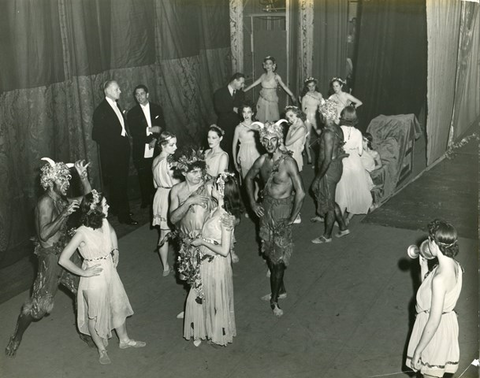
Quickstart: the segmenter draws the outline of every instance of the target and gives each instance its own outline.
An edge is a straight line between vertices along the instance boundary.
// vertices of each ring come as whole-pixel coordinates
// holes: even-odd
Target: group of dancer
[[[198,347],[203,341],[222,346],[232,343],[236,333],[232,263],[240,261],[234,250],[235,230],[246,207],[258,218],[262,253],[268,265],[271,292],[262,298],[268,300],[274,316],[284,315],[278,301],[287,296],[284,279],[293,251],[293,224],[301,222],[300,213],[306,193],[301,174],[304,150],[310,163],[309,140],[312,128],[318,135],[318,154],[315,177],[311,186],[317,206],[314,222],[324,222],[324,233],[311,242],[318,244],[331,242],[334,224],[339,224],[338,238],[351,234],[347,224],[353,214],[366,213],[372,205],[368,172],[381,166],[381,158],[372,148],[370,137],[356,129],[356,108],[363,103],[343,90],[343,80],[334,77],[331,82],[334,93],[325,101],[319,91],[315,78],[307,78],[301,98],[302,108],[290,105],[285,108],[285,120],[280,118],[276,89],[279,85],[294,99],[293,94],[275,72],[275,60],[268,56],[264,62],[265,73],[245,91],[261,83],[262,89],[256,108],[245,100],[232,108],[240,118],[233,131],[214,125],[210,126],[207,134],[208,150],[189,149],[177,155],[177,136],[163,129],[155,139],[160,151],[153,161],[152,170],[156,190],[153,200],[153,225],[159,227],[158,250],[163,267],[163,277],[174,271],[189,287],[184,309],[178,316],[184,318],[183,337]],[[108,340],[116,330],[120,349],[145,347],[147,343],[131,339],[127,334],[126,319],[134,313],[116,269],[119,262],[119,251],[116,233],[107,220],[109,206],[103,194],[90,187],[85,162],[75,162],[75,169],[81,179],[84,197],[66,198],[71,176],[68,165],[48,160],[42,168],[41,183],[46,192],[38,201],[35,213],[39,270],[31,296],[22,308],[15,331],[6,348],[6,355],[14,356],[29,325],[52,311],[55,295],[60,283],[66,285],[76,297],[77,325],[82,339],[97,348],[101,365],[111,363],[107,352]],[[407,364],[427,376],[443,376],[443,372],[455,372],[458,362],[458,324],[453,310],[461,290],[462,269],[454,259],[459,250],[455,228],[447,222],[437,220],[429,224],[430,251],[440,263],[423,282],[417,294],[417,318],[407,354]],[[231,81],[231,96],[244,87],[244,76],[236,73]],[[66,221],[79,208],[80,224],[70,233]],[[173,239],[177,239],[176,264],[169,265],[169,248]],[[420,258],[422,277],[428,269],[426,261]],[[228,152],[221,145],[231,134]]]

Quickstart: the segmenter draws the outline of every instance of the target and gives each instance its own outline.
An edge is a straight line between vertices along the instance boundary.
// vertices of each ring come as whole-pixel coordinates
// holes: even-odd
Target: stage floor
[[[259,257],[253,221],[244,218],[236,231],[236,248],[241,261],[234,265],[234,283],[237,336],[227,348],[214,348],[204,342],[198,348],[182,338],[183,323],[175,317],[183,308],[186,292],[173,276],[162,277],[160,259],[152,251],[157,241],[157,232],[146,225],[120,239],[120,264],[118,269],[135,312],[128,322],[130,337],[146,341],[146,349],[119,350],[115,336],[110,342],[109,351],[112,365],[104,366],[99,364],[96,350],[90,349],[78,339],[72,299],[60,291],[53,314],[28,328],[15,360],[0,356],[0,377],[10,378],[105,377],[181,378],[185,377],[276,378],[358,377],[402,376],[404,353],[412,320],[416,262],[406,258],[406,247],[424,235],[422,231],[360,223],[361,219],[353,219],[350,235],[326,245],[314,245],[309,241],[323,233],[322,226],[307,222],[315,213],[312,198],[307,198],[302,213],[303,222],[294,228],[295,250],[285,276],[288,298],[280,302],[285,314],[280,318],[274,317],[267,303],[259,299],[270,291],[265,262]],[[478,355],[478,318],[477,239],[461,238],[459,260],[465,269],[463,290],[456,309],[459,317],[461,357],[457,376],[467,369],[462,378],[478,377],[478,369],[469,365]],[[28,292],[26,291],[0,305],[0,317],[3,323],[0,333],[0,340],[5,346],[14,327],[18,312]],[[304,180],[308,186],[313,177],[313,170],[305,165]],[[431,218],[436,216],[435,209],[431,209]]]

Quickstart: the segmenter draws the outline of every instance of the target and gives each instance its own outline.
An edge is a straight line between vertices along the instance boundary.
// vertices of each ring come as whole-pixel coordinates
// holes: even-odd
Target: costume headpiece
[[[309,78],[305,79],[304,83],[306,84],[310,82],[314,82],[316,85],[318,81],[313,77],[307,77]]]
[[[283,140],[283,129],[281,124],[284,122],[289,122],[284,119],[281,119],[275,123],[267,121],[265,124],[257,121],[252,123],[252,127],[254,125],[258,125],[259,127],[259,133],[261,138],[263,138],[268,135],[272,135],[276,136],[279,140]]]
[[[335,103],[331,100],[326,100],[319,108],[319,112],[321,113],[325,120],[335,120],[337,117],[337,108]]]
[[[219,194],[223,197],[225,192],[225,181],[227,177],[235,177],[235,175],[233,173],[229,172],[223,172],[218,175],[216,182],[218,189]]]
[[[45,161],[49,164],[45,164],[41,169],[41,173],[40,178],[41,185],[45,190],[54,185],[55,181],[60,181],[64,180],[69,181],[72,177],[68,168],[74,166],[74,165],[70,163],[66,164],[62,162],[58,162],[56,163],[51,159],[47,157],[44,157],[40,159]]]
[[[337,81],[339,82],[343,85],[347,83],[343,80],[344,79],[337,77],[335,77],[331,79],[330,83],[334,83],[332,82]]]
[[[185,154],[179,157],[177,161],[173,164],[176,168],[186,173],[191,170],[193,165],[195,165],[205,170],[205,159],[203,150],[200,149],[196,150],[192,148],[190,154]]]
[[[95,190],[97,189],[93,189],[91,192],[91,193],[93,197],[92,203],[90,205],[89,210],[87,213],[87,214],[91,214],[96,208],[100,202],[100,194]]]

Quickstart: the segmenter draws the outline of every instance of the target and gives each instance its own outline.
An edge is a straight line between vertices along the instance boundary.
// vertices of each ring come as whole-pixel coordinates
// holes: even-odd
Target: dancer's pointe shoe
[[[267,294],[261,297],[261,300],[266,301],[270,301],[271,299],[271,294],[269,294],[271,293]],[[287,293],[281,293],[278,298],[280,299],[284,299],[287,298]]]
[[[279,308],[277,304],[271,304],[271,307],[275,316],[277,317],[281,317],[283,314],[283,310]]]
[[[15,357],[16,355],[17,349],[18,349],[21,342],[21,338],[20,340],[16,340],[14,336],[11,336],[7,345],[5,349],[5,352],[6,356],[11,357]]]
[[[201,339],[197,339],[193,341],[193,343],[195,347],[199,347],[201,345],[202,341]]]
[[[111,361],[107,353],[107,350],[103,350],[99,351],[99,360],[100,364],[104,365],[109,364],[111,364]]]
[[[164,276],[162,277],[165,277],[169,275],[171,271],[170,267],[169,265],[167,269],[163,271],[162,275]]]
[[[184,319],[184,311],[183,311],[179,313],[176,317],[178,319]]]
[[[120,342],[119,347],[120,349],[135,348],[141,348],[146,346],[146,343],[141,341],[137,341],[130,339],[126,342]]]

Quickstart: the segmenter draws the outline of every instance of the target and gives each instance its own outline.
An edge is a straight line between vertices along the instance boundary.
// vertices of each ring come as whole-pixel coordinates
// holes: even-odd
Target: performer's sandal
[[[349,234],[350,234],[350,233],[349,229],[345,229],[344,231],[340,230],[335,236],[338,238],[340,238]]]
[[[100,364],[104,365],[109,364],[111,364],[111,361],[107,353],[107,350],[100,350],[99,353],[99,360]]]
[[[146,343],[141,341],[137,341],[130,339],[126,342],[120,342],[119,347],[120,349],[135,348],[141,348],[146,346]]]
[[[322,235],[322,236],[316,238],[311,241],[312,243],[317,244],[329,243],[332,242],[332,238],[326,238],[326,237]]]
[[[283,315],[283,310],[278,307],[278,304],[274,303],[271,303],[270,305],[272,309],[275,316],[280,317]]]

